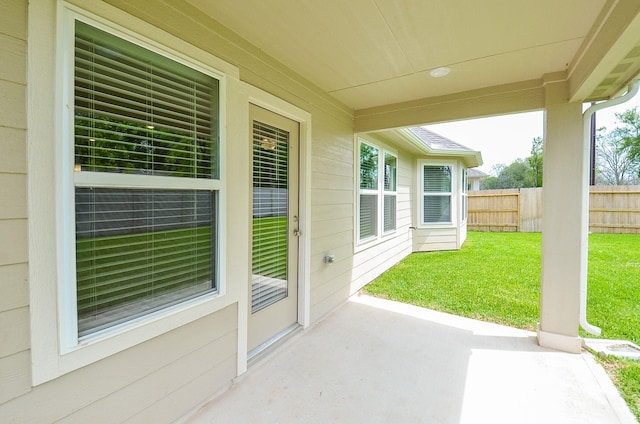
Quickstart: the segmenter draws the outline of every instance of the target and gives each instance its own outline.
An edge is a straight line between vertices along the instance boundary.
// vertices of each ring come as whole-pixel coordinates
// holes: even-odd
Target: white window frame
[[[226,295],[225,247],[226,233],[226,169],[225,165],[226,75],[238,76],[238,69],[195,47],[111,6],[93,5],[93,13],[61,1],[56,6],[30,3],[29,37],[36,45],[29,53],[30,59],[40,64],[39,72],[30,74],[29,83],[28,124],[30,129],[28,136],[29,151],[35,159],[29,164],[31,197],[39,200],[30,203],[30,277],[32,324],[31,328],[32,352],[32,383],[37,385],[126,349],[191,322],[232,304],[236,300]],[[73,174],[73,53],[74,23],[76,19],[108,32],[216,78],[219,82],[220,127],[219,162],[219,180],[203,182],[201,189],[218,191],[218,270],[217,291],[164,309],[79,339],[77,333],[75,274],[74,183],[132,187],[131,182],[121,175],[99,175],[88,173],[79,177]],[[160,184],[152,178],[142,182],[136,182],[139,188],[164,188],[166,179]],[[170,183],[178,188],[187,188],[179,177]],[[113,22],[127,21],[135,33]],[[51,140],[52,128],[56,128],[55,137]],[[163,45],[152,40],[163,39]]]
[[[461,181],[460,185],[461,189],[460,215],[460,221],[462,225],[467,221],[468,217],[468,175],[467,168],[461,165]]]
[[[355,156],[357,162],[356,171],[356,199],[355,204],[356,248],[363,246],[369,246],[380,242],[397,232],[397,193],[398,189],[397,184],[398,177],[399,159],[397,152],[380,143],[373,142],[367,139],[361,137],[357,137]],[[360,189],[360,150],[363,143],[378,150],[378,161],[377,166],[378,176],[376,189]],[[377,212],[376,235],[361,239],[360,232],[360,198],[361,194],[377,195]],[[384,182],[385,156],[393,156],[396,160],[396,187],[395,191],[385,191]],[[395,207],[396,209],[395,217],[396,224],[392,230],[384,231],[384,199],[385,195],[392,195],[396,197]]]
[[[419,189],[419,225],[422,228],[429,228],[456,227],[458,222],[457,205],[461,202],[458,200],[459,192],[457,189],[459,182],[458,172],[459,167],[455,162],[447,161],[435,161],[419,161],[419,181],[418,185]],[[424,185],[424,172],[425,168],[431,166],[449,166],[451,169],[451,192],[426,192]],[[450,220],[438,222],[425,222],[424,209],[425,196],[446,196],[450,198]]]

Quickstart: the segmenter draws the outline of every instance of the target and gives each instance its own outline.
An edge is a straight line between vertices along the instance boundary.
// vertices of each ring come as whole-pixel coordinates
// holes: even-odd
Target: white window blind
[[[252,248],[252,314],[288,296],[288,235],[289,183],[289,133],[281,129],[254,120],[253,125],[253,225]]]
[[[396,229],[396,189],[397,167],[397,158],[389,153],[384,153],[384,185],[383,189],[384,193],[383,218],[383,231],[386,233]]]
[[[397,164],[398,160],[396,156],[363,140],[359,140],[359,192],[357,217],[358,215],[358,241],[367,242],[375,241],[395,231],[396,227]]]
[[[214,182],[207,190],[200,184],[198,190],[175,188],[175,179],[212,180],[219,178],[218,146],[219,124],[218,97],[219,83],[217,79],[82,22],[75,21],[74,116],[76,258],[76,280],[78,331],[80,337],[217,290],[217,187]],[[87,183],[86,174],[100,175],[105,173],[117,173],[126,177],[114,188],[108,183]]]
[[[179,190],[146,190],[76,187],[76,260],[78,323],[79,337],[213,291],[215,287],[215,219],[216,201],[215,192]]]
[[[452,167],[448,165],[437,166],[433,165],[423,165],[423,223],[450,223],[452,218],[451,216],[452,188]]]
[[[377,236],[378,232],[378,210],[379,188],[378,182],[379,168],[379,150],[375,147],[365,143],[360,143],[359,174],[359,185],[360,189],[359,200],[359,239],[362,240]]]
[[[111,172],[198,178],[218,178],[217,144],[218,128],[218,81],[214,78],[79,21],[76,24],[75,49],[75,150],[76,166],[85,171]]]

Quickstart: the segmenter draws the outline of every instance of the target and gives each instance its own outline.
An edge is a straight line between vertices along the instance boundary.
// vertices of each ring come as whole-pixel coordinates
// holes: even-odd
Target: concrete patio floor
[[[569,354],[538,347],[535,333],[459,317],[367,296],[354,296],[348,303],[308,330],[298,333],[257,362],[224,393],[205,405],[186,422],[194,424],[217,423],[526,423],[636,423],[635,419],[604,371],[589,353]]]

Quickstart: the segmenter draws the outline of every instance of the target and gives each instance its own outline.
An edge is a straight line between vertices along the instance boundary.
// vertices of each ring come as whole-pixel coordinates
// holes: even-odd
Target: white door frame
[[[245,128],[249,128],[249,104],[253,104],[298,122],[300,126],[299,135],[299,211],[300,223],[299,228],[301,235],[299,239],[298,276],[298,324],[307,329],[310,323],[310,249],[311,205],[310,191],[311,185],[311,114],[271,94],[245,83],[241,83],[246,110],[246,123]],[[239,288],[238,305],[238,349],[237,376],[247,371],[247,338],[248,334],[249,288],[249,283],[236,282],[243,286]],[[247,255],[251,254],[248,250]]]

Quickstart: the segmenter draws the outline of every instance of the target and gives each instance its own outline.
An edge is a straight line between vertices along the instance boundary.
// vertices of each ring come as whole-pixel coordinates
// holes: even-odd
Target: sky
[[[533,138],[543,136],[543,111],[532,112],[439,124],[424,126],[429,130],[482,153],[483,165],[477,168],[490,175],[493,165],[502,164],[508,165],[518,158],[524,158],[529,157]],[[640,108],[640,93],[624,104],[597,111],[596,124],[598,128],[605,126],[609,129],[615,128],[616,120],[614,113],[623,111],[636,106]]]

